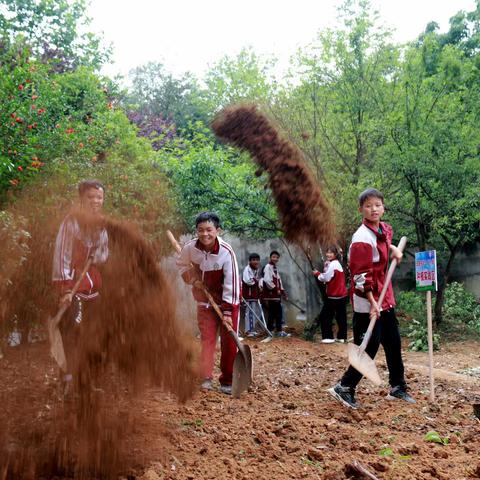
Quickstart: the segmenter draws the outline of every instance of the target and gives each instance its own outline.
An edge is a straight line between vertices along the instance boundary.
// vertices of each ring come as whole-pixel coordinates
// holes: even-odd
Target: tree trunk
[[[447,264],[443,273],[443,277],[439,276],[438,289],[436,296],[434,311],[434,321],[437,326],[442,322],[443,318],[444,292],[449,280],[451,268],[453,264],[453,261],[456,255],[456,247],[450,251],[450,255]]]

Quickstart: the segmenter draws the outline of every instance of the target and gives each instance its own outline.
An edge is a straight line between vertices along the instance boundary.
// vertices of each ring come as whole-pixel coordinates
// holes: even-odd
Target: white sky
[[[235,2],[231,0],[92,0],[88,12],[92,19],[93,31],[102,32],[106,41],[114,43],[114,64],[105,67],[104,72],[109,75],[121,74],[126,75],[130,69],[150,61],[160,61],[174,74],[190,71],[200,77],[207,69],[224,55],[236,55],[242,47],[251,45],[258,54],[272,54],[285,64],[298,47],[308,44],[321,28],[336,26],[336,7],[342,0],[243,0]],[[394,40],[401,42],[412,40],[423,30],[428,22],[433,20],[439,23],[442,31],[448,29],[448,19],[461,9],[471,11],[475,9],[475,0],[371,0],[372,4],[379,12],[383,23],[395,30]]]

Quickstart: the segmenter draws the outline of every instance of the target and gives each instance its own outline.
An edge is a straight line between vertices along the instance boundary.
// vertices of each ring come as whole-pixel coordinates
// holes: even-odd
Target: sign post
[[[427,318],[428,340],[429,362],[430,392],[430,401],[435,402],[433,366],[433,336],[432,313],[432,297],[431,292],[437,290],[437,274],[436,253],[435,249],[430,251],[418,252],[415,255],[416,289],[419,291],[426,291],[426,297]]]

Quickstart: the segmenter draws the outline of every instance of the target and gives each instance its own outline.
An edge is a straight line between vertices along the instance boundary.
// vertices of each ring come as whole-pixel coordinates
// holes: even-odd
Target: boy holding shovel
[[[53,271],[52,280],[59,293],[59,306],[67,305],[68,309],[61,320],[60,327],[65,347],[65,353],[67,364],[67,370],[64,376],[64,394],[68,393],[72,383],[73,375],[79,371],[78,358],[78,351],[81,338],[82,326],[93,318],[93,310],[97,308],[101,278],[97,265],[106,262],[108,255],[108,238],[106,230],[97,223],[101,216],[104,200],[104,186],[97,180],[81,181],[78,187],[80,208],[66,216],[59,229],[56,240],[53,261]],[[77,291],[72,291],[75,285]]]
[[[261,310],[260,300],[260,268],[260,256],[256,253],[249,254],[249,263],[244,269],[242,277],[242,294],[247,306],[245,313],[245,332],[248,337],[256,337],[256,322],[257,318],[261,318],[263,314]]]
[[[401,352],[401,340],[394,309],[395,301],[392,285],[388,286],[382,305],[377,303],[386,279],[389,254],[400,263],[402,252],[392,244],[393,231],[390,225],[381,221],[384,211],[384,196],[380,191],[370,188],[361,193],[359,199],[359,210],[364,220],[353,236],[349,254],[349,265],[352,279],[351,290],[353,312],[353,325],[354,341],[356,345],[360,344],[369,324],[370,317],[377,316],[378,320],[375,325],[370,341],[365,351],[373,360],[381,343],[384,348],[389,374],[391,389],[387,397],[390,400],[400,399],[412,403],[416,402],[407,392],[407,387],[404,376],[404,367]],[[331,395],[346,406],[355,409],[359,406],[355,399],[355,388],[363,376],[354,367],[350,366],[336,385],[328,390]]]
[[[220,375],[220,390],[226,394],[232,394],[232,385],[233,365],[237,349],[236,345],[209,301],[201,285],[195,282],[202,282],[222,311],[223,320],[232,327],[234,331],[238,333],[238,319],[240,299],[240,281],[235,254],[231,246],[219,237],[220,229],[220,219],[214,212],[202,212],[196,218],[196,229],[197,237],[184,245],[177,263],[182,277],[185,282],[192,285],[192,292],[197,304],[197,320],[201,338],[201,369],[203,378],[202,389],[209,390],[213,388],[212,384],[215,350],[218,329],[220,329],[221,346]]]

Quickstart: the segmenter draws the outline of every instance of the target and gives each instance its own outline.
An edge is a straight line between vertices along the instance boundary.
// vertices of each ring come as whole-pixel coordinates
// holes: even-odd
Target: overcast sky
[[[338,0],[245,0],[240,1],[224,0],[92,0],[88,14],[92,17],[94,31],[103,32],[106,41],[114,43],[114,64],[105,68],[105,74],[127,74],[130,69],[149,61],[160,61],[175,75],[189,70],[198,76],[225,54],[236,55],[243,46],[251,45],[258,54],[274,54],[284,65],[298,47],[308,44],[320,29],[335,26]],[[395,30],[394,39],[402,43],[413,39],[421,32],[429,21],[436,21],[444,32],[448,27],[448,20],[459,10],[474,10],[476,0],[372,0],[372,5],[379,11],[383,23]]]

